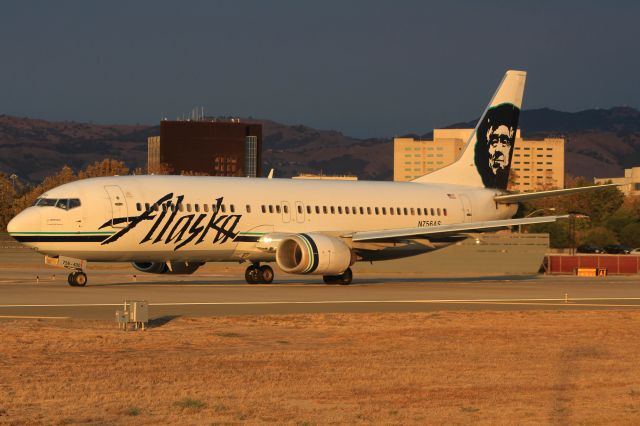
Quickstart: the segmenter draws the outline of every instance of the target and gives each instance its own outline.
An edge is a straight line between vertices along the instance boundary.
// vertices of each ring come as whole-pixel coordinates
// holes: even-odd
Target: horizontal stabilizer
[[[499,195],[493,198],[495,202],[501,204],[511,204],[541,198],[568,195],[612,188],[619,186],[616,184],[606,184],[602,185],[599,185],[566,189],[543,191],[537,192]]]
[[[562,218],[567,218],[570,216],[564,215],[562,216],[546,216],[531,218],[512,219],[478,222],[460,223],[448,225],[441,225],[430,227],[406,228],[383,230],[356,232],[351,235],[353,242],[407,238],[412,238],[422,236],[429,238],[431,236],[442,236],[487,230],[511,226],[545,223],[552,222]]]

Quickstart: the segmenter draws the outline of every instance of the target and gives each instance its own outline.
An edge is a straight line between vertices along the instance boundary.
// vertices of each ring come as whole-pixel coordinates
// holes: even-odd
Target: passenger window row
[[[316,206],[307,205],[305,210],[301,204],[297,204],[296,209],[298,214],[302,214],[306,210],[307,215],[318,214],[373,215],[436,216],[448,216],[447,208],[407,207],[384,207],[340,206]],[[170,202],[162,205],[164,212],[168,209],[173,212],[176,209],[181,212],[215,212],[216,205],[181,203],[176,206]],[[281,204],[272,205],[260,205],[260,211],[265,214],[289,214],[289,205],[285,204]],[[143,203],[137,202],[136,207],[137,211],[157,211],[161,208],[156,204]],[[219,209],[223,213],[229,212],[235,213],[236,209],[234,204],[226,205],[222,204]],[[246,213],[252,213],[251,205],[247,204],[245,208]]]
[[[203,212],[208,213],[209,211],[216,212],[216,205],[201,204],[181,203],[176,206],[176,205],[170,202],[168,203],[162,204],[162,210],[165,211],[169,210],[173,212],[177,210],[181,212]],[[156,204],[144,203],[137,202],[136,205],[136,210],[140,212],[143,211],[159,211],[160,207]],[[220,208],[221,213],[226,213],[228,209],[230,213],[235,213],[236,209],[234,204],[226,205],[221,203]]]
[[[448,213],[446,208],[429,208],[385,207],[329,206],[314,206],[306,205],[306,214],[336,214],[369,215],[384,215],[427,216],[447,216]],[[282,211],[285,215],[289,213],[289,208],[287,204],[281,205],[261,205],[261,209],[262,213],[273,213],[280,214]],[[298,214],[302,214],[304,210],[302,205],[296,205]]]

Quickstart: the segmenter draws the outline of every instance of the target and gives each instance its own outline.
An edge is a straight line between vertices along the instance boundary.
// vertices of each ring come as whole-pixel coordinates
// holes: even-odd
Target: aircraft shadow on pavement
[[[223,278],[211,279],[181,280],[162,281],[158,280],[148,280],[121,282],[105,282],[92,284],[93,287],[145,286],[179,286],[183,285],[194,286],[209,286],[213,285],[224,286],[234,286],[241,285],[250,287],[255,286],[285,285],[312,286],[324,285],[334,287],[346,287],[380,285],[411,283],[470,283],[493,282],[528,281],[538,278],[537,274],[530,275],[481,276],[455,277],[367,277],[354,279],[353,284],[346,286],[324,284],[321,279],[310,279],[303,281],[292,279],[276,280],[271,284],[264,284],[248,285],[244,279],[221,279]]]

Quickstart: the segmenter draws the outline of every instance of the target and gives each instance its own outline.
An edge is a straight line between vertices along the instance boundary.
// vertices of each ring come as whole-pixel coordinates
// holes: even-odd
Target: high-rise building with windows
[[[545,138],[541,140],[530,140],[522,139],[518,129],[516,137],[512,159],[511,175],[509,189],[516,192],[527,192],[564,187],[564,174],[565,140],[561,138]],[[394,181],[409,181],[439,169],[453,162],[459,158],[466,143],[473,133],[473,129],[434,129],[432,140],[424,140],[409,138],[394,138]]]
[[[253,177],[262,175],[262,124],[244,123],[237,119],[226,121],[201,119],[203,120],[161,121],[160,126],[160,136],[148,137],[148,173],[167,173],[172,174],[191,173],[218,176],[249,176]]]

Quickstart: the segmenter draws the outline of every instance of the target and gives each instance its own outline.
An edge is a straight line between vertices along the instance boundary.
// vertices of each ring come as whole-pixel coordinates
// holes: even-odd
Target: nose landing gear
[[[82,287],[86,285],[87,281],[87,276],[84,272],[80,271],[76,271],[71,273],[68,275],[68,284],[71,286],[78,286]]]
[[[266,265],[253,264],[248,266],[245,272],[245,278],[248,284],[257,284],[259,283],[268,284],[272,282],[274,278],[274,271],[270,266]]]

